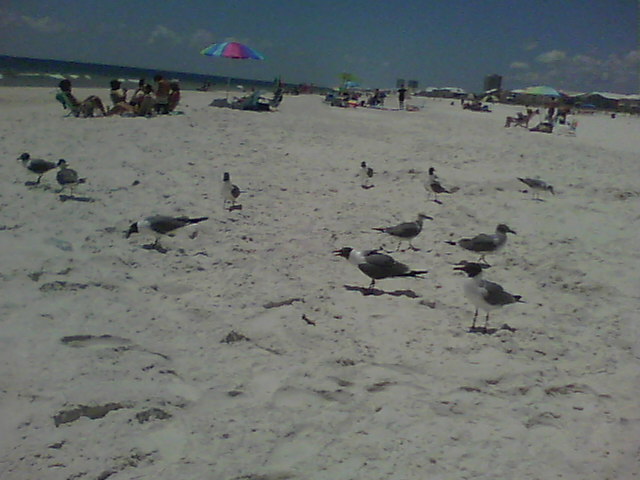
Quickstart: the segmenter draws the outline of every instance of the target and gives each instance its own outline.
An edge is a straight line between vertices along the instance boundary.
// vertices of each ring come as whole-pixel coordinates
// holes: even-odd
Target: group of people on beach
[[[59,82],[60,92],[55,97],[77,117],[92,117],[97,110],[104,116],[120,115],[129,116],[151,116],[155,114],[169,114],[175,110],[180,100],[180,83],[176,80],[169,81],[159,74],[154,77],[155,88],[147,82],[144,78],[139,80],[137,88],[129,98],[127,89],[123,88],[120,80],[110,80],[110,98],[113,106],[108,110],[97,95],[91,95],[81,102],[73,95],[71,80],[65,79]]]
[[[577,122],[568,120],[567,117],[571,112],[571,107],[566,105],[558,106],[552,104],[548,106],[546,114],[535,127],[529,129],[529,123],[532,118],[537,115],[542,115],[539,109],[526,108],[526,114],[519,111],[515,117],[507,116],[505,122],[505,127],[518,126],[525,127],[534,132],[552,133],[555,125],[567,125],[574,130],[577,126]]]
[[[325,97],[325,101],[333,106],[348,107],[376,107],[380,108],[384,107],[384,103],[388,93],[377,88],[374,91],[368,93],[365,98],[363,93],[355,90],[345,89],[339,94],[331,93]],[[397,91],[399,110],[406,109],[411,110],[405,107],[405,102],[408,90],[402,84]]]

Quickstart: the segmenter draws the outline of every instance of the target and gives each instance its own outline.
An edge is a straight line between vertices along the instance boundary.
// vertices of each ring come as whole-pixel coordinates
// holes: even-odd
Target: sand
[[[254,480],[319,479],[634,479],[639,475],[640,257],[637,246],[640,213],[639,118],[581,115],[576,136],[535,133],[502,125],[518,108],[498,105],[491,114],[466,111],[446,101],[411,99],[421,112],[329,108],[319,96],[285,97],[278,112],[258,113],[208,107],[215,93],[183,92],[182,115],[153,118],[69,118],[47,88],[0,88],[1,273],[0,334],[2,367],[0,407],[0,477],[4,480],[47,479],[249,479]],[[484,275],[526,300],[492,313],[493,334],[468,333],[474,308],[462,294],[463,275],[452,265],[478,257],[446,242],[494,229],[498,222],[517,230]],[[391,254],[414,268],[430,270],[424,278],[381,279],[374,296],[364,294],[370,279],[331,251],[344,246],[395,249],[396,241],[371,229],[413,219],[420,211],[433,217],[413,243],[419,250]],[[61,202],[53,171],[36,187],[24,185],[33,178],[15,159],[23,152],[54,161],[62,157],[87,181]],[[151,236],[123,237],[131,222],[155,214],[211,217],[161,240],[168,253],[143,248]],[[225,170],[241,189],[241,210],[225,211],[219,189]],[[538,176],[554,185],[557,194],[536,202],[516,178]],[[459,190],[430,202],[422,183],[432,165],[445,185]],[[360,189],[357,171],[363,159],[376,171],[371,189]],[[94,92],[107,99],[106,91],[77,89],[79,98]]]

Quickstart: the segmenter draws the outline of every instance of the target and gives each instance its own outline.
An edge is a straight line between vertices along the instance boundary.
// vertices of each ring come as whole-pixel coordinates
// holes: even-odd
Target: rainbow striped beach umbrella
[[[236,60],[238,59],[242,60],[246,59],[263,60],[265,59],[263,55],[246,45],[236,42],[223,42],[213,44],[200,51],[200,53],[207,56],[222,58],[227,58]],[[231,77],[228,76],[226,95],[228,100]]]
[[[245,59],[264,60],[264,56],[260,53],[246,45],[236,42],[223,42],[213,44],[200,51],[200,53],[207,56],[237,59]]]

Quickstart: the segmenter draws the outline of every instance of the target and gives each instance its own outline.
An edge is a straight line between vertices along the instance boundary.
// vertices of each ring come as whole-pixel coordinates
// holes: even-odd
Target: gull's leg
[[[471,331],[475,330],[476,326],[476,321],[478,314],[478,310],[476,307],[472,323],[471,330]]]

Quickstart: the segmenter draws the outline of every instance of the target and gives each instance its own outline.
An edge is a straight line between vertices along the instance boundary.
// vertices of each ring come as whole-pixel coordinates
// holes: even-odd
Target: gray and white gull
[[[47,172],[56,168],[58,166],[53,162],[36,158],[32,158],[30,154],[25,152],[19,156],[17,160],[21,161],[24,167],[30,172],[38,176],[35,184],[39,184],[43,175]]]
[[[226,207],[227,203],[231,203],[230,210],[234,209],[237,199],[240,195],[241,191],[237,185],[231,183],[230,176],[228,172],[223,173],[223,180],[221,192],[223,199],[223,207]]]
[[[370,183],[370,179],[374,176],[374,169],[367,165],[365,161],[362,161],[360,165],[360,169],[358,175],[360,179],[361,187],[367,189],[374,187]]]
[[[161,236],[168,234],[180,228],[207,220],[208,217],[189,218],[185,216],[179,217],[174,217],[161,215],[158,215],[145,218],[136,222],[132,223],[126,234],[126,239],[135,233],[147,233],[153,235],[156,241],[150,246],[161,251],[159,240]]]
[[[448,194],[453,193],[446,189],[441,183],[435,172],[435,168],[430,166],[428,173],[428,177],[427,182],[424,183],[424,186],[428,193],[433,192],[434,194],[434,202],[441,203],[437,198],[438,194],[444,193]]]
[[[481,254],[479,261],[483,261],[486,265],[485,255],[498,252],[505,244],[507,240],[507,233],[511,233],[516,234],[516,232],[504,224],[497,225],[495,234],[488,234],[482,233],[472,238],[464,238],[456,242],[446,242],[454,245],[458,245],[467,250]]]
[[[371,278],[371,282],[368,288],[373,288],[376,280],[395,277],[418,277],[429,272],[425,270],[412,270],[406,265],[396,260],[389,255],[380,252],[376,250],[356,250],[351,247],[344,247],[333,252],[333,253],[346,259],[352,264],[358,267],[361,272]]]
[[[490,312],[513,303],[520,302],[522,297],[508,292],[499,284],[483,279],[483,269],[487,266],[481,264],[469,262],[468,262],[454,268],[454,270],[462,271],[467,274],[463,287],[465,295],[475,307],[475,311],[472,324],[469,331],[474,332],[480,331],[487,334]],[[486,312],[485,325],[481,330],[476,327],[476,322],[479,308]]]
[[[420,214],[418,214],[417,219],[413,222],[406,222],[393,226],[372,228],[375,230],[395,237],[399,242],[396,251],[400,249],[401,241],[409,241],[409,247],[413,250],[420,250],[412,245],[411,241],[421,233],[424,219],[433,220],[433,218],[425,214]]]
[[[57,165],[59,169],[56,175],[56,179],[61,187],[61,191],[68,187],[73,195],[73,188],[82,182],[83,184],[83,179],[80,179],[77,172],[75,170],[68,167],[68,163],[64,159],[60,159]]]
[[[526,185],[531,188],[534,200],[540,200],[539,195],[540,192],[549,191],[552,195],[556,195],[555,194],[553,186],[546,182],[537,178],[522,178],[518,177],[518,180]]]

